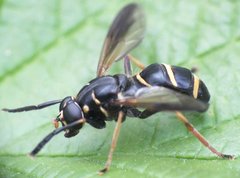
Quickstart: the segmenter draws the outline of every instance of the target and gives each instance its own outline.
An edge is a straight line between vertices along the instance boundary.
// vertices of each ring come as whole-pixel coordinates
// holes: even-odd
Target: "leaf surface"
[[[76,95],[79,89],[95,77],[97,63],[105,36],[113,19],[120,8],[131,1],[126,0],[121,2],[97,1],[46,1],[34,1],[24,0],[20,2],[6,0],[0,2],[0,104],[0,108],[12,108],[55,99],[60,99],[70,95]],[[142,44],[131,53],[145,64],[158,63],[166,63],[188,67],[198,67],[197,74],[207,85],[211,94],[210,108],[205,114],[187,113],[186,115],[192,123],[219,151],[238,156],[240,151],[240,111],[238,107],[239,103],[240,67],[240,3],[236,1],[187,1],[167,0],[150,2],[143,0],[138,2],[144,7],[148,24],[146,36]],[[59,134],[43,149],[35,160],[31,160],[26,156],[42,138],[52,130],[51,119],[58,115],[58,106],[53,106],[42,110],[15,114],[0,112],[0,177],[98,177],[97,171],[103,167],[105,163],[115,123],[109,122],[106,129],[100,130],[95,129],[88,125],[84,127],[76,137],[69,139],[64,138],[63,134]],[[173,113],[159,113],[145,120],[129,118],[124,122],[110,172],[104,177],[240,177],[240,164],[239,159],[232,161],[224,160],[217,158],[198,142],[185,128],[183,124],[178,121]],[[117,62],[110,71],[111,74],[123,72],[122,62]],[[135,67],[134,72],[140,71]]]

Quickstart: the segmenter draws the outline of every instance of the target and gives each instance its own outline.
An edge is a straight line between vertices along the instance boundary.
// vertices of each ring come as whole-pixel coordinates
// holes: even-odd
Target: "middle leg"
[[[112,141],[110,149],[108,156],[108,158],[104,168],[99,171],[99,175],[102,175],[108,171],[110,167],[112,160],[113,153],[115,149],[119,135],[122,122],[122,121],[124,117],[124,114],[121,110],[118,115],[117,123],[116,124],[112,139]]]

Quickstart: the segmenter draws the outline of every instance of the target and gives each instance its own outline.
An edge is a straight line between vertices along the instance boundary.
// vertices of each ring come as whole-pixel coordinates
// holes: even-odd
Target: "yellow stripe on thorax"
[[[104,117],[109,117],[109,115],[106,109],[104,109],[101,105],[100,107],[100,111],[106,116]]]
[[[92,95],[92,98],[95,103],[95,104],[100,105],[101,103],[96,97],[94,92],[93,90],[91,97]]]
[[[165,67],[167,71],[167,73],[171,82],[173,85],[173,86],[177,87],[177,83],[173,72],[170,65],[166,64],[163,64]]]
[[[148,87],[151,87],[151,85],[144,80],[140,75],[139,73],[135,75],[137,76],[136,77],[139,82]]]
[[[196,99],[198,95],[199,88],[199,84],[200,82],[198,77],[197,76],[193,74],[194,80],[193,93],[193,97]]]
[[[84,105],[83,108],[84,113],[88,113],[89,111],[90,110],[88,105]]]

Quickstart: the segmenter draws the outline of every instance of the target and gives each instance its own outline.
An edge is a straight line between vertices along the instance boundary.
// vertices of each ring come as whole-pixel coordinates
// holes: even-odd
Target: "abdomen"
[[[148,86],[148,85],[155,86],[163,86],[177,91],[186,94],[202,101],[206,103],[208,103],[210,96],[207,88],[203,82],[189,70],[185,68],[182,67],[172,66],[165,64],[152,64],[147,67],[141,72],[135,76],[133,78],[142,84]]]

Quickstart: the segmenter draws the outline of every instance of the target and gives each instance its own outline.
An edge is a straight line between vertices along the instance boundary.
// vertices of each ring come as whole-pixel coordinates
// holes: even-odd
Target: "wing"
[[[130,51],[134,48],[140,43],[144,36],[145,28],[145,17],[143,12],[141,8],[136,4],[132,3],[124,7],[118,14],[114,20],[108,32],[105,40],[103,46],[98,65],[97,70],[97,75],[98,77],[104,75],[105,71],[110,67],[113,62],[118,60],[122,58]]]
[[[208,108],[208,104],[195,99],[192,97],[175,91],[164,87],[147,87],[145,88],[139,89],[139,91],[132,97],[118,97],[120,98],[114,102],[117,104],[122,104],[122,105],[138,107],[143,108],[150,110],[157,111],[194,111],[203,112],[207,110]]]

